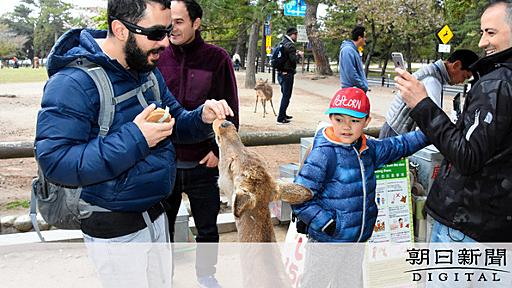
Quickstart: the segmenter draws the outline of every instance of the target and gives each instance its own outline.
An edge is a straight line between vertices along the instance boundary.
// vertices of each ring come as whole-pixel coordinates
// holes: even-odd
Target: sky
[[[102,7],[106,8],[107,6],[107,0],[63,0],[68,3],[72,3],[78,6],[85,7]],[[11,12],[15,9],[13,8],[18,5],[21,1],[22,0],[0,0],[0,14],[2,14],[6,12]]]

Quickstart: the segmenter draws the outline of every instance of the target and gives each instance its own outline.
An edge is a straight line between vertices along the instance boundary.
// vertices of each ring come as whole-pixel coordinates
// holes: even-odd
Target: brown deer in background
[[[256,90],[256,98],[254,114],[255,113],[257,112],[257,106],[258,100],[260,100],[262,104],[264,113],[263,114],[263,118],[267,114],[266,109],[266,101],[270,101],[270,102],[274,115],[277,116],[273,106],[272,98],[273,94],[273,90],[271,85],[269,83],[268,85],[268,80],[264,80],[260,78],[261,79],[257,80],[256,85],[254,89]]]

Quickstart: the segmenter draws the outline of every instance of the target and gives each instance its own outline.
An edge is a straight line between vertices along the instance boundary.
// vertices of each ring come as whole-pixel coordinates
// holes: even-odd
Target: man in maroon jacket
[[[228,53],[221,48],[205,43],[200,34],[199,29],[201,23],[202,11],[200,5],[193,0],[171,1],[171,15],[173,28],[170,40],[171,44],[161,55],[158,66],[163,75],[169,89],[183,107],[190,110],[194,109],[209,99],[225,99],[234,112],[235,117],[227,118],[238,128],[239,124],[238,111],[239,105],[236,82],[231,59]],[[172,193],[166,201],[168,205],[167,212],[170,226],[169,230],[174,232],[174,225],[182,198],[181,193],[186,193],[190,201],[192,213],[198,232],[196,242],[219,242],[219,237],[216,222],[220,207],[219,189],[217,185],[218,171],[218,148],[213,137],[207,141],[193,144],[185,144],[175,143],[177,158],[177,172],[175,185]],[[201,287],[220,287],[214,276],[217,259],[217,245],[199,245],[196,255],[196,276]]]

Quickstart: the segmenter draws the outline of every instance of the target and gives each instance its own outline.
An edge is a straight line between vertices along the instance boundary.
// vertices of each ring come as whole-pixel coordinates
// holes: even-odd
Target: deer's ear
[[[313,198],[313,194],[311,190],[301,185],[292,183],[278,182],[277,185],[277,190],[274,195],[274,199],[277,200],[279,199],[283,201],[287,202],[291,204],[299,204],[307,201]]]

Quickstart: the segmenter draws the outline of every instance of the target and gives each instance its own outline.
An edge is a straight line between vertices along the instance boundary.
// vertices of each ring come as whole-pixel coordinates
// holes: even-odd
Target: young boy
[[[316,133],[312,149],[294,182],[310,189],[314,195],[310,201],[292,206],[295,215],[306,224],[309,242],[365,242],[371,236],[377,217],[377,206],[375,200],[376,179],[374,171],[382,166],[414,153],[427,145],[427,139],[421,131],[412,132],[399,136],[381,140],[367,139],[362,130],[370,123],[370,102],[364,91],[358,88],[344,88],[337,91],[330,103],[330,108],[326,111],[332,125],[321,129]],[[301,287],[342,287],[362,287],[361,269],[364,247],[353,245],[307,245],[304,272],[301,282]]]
[[[326,112],[329,116],[331,125],[318,131],[315,137],[312,149],[294,182],[308,188],[313,192],[314,196],[310,201],[292,206],[293,210],[297,217],[307,225],[307,233],[312,241],[323,242],[364,242],[371,236],[377,216],[377,206],[375,202],[375,194],[376,180],[374,171],[386,164],[394,162],[419,150],[427,145],[427,139],[421,131],[415,131],[399,136],[381,140],[369,139],[363,134],[363,130],[370,122],[370,103],[368,98],[361,89],[351,87],[338,90],[330,102],[330,107]]]

